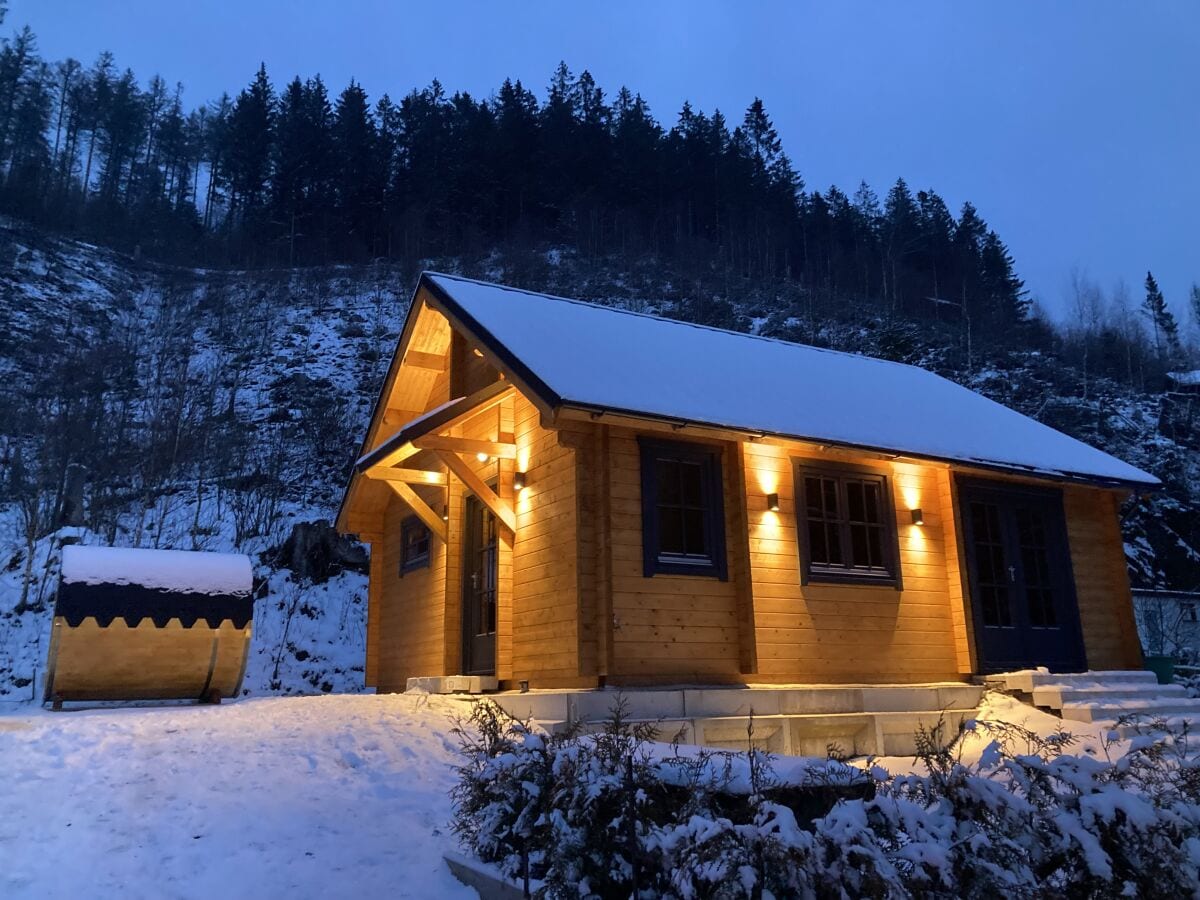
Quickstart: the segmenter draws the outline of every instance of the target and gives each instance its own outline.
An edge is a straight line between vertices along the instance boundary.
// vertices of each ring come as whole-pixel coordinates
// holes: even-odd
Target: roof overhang
[[[897,448],[841,441],[809,435],[747,429],[743,426],[681,419],[629,410],[607,408],[567,400],[557,409],[555,418],[586,418],[592,421],[627,419],[633,422],[652,422],[671,426],[676,432],[689,428],[723,433],[727,437],[794,442],[874,454],[884,457],[936,463],[955,468],[987,471],[1013,476],[1064,483],[1072,483],[1136,493],[1157,490],[1162,486],[1145,482],[1100,478],[1092,475],[1002,464],[987,460],[965,459],[917,453]]]

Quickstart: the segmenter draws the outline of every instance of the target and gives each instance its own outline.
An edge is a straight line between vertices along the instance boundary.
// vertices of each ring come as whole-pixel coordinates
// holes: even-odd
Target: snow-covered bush
[[[968,764],[933,731],[917,735],[922,774],[891,775],[877,768],[864,770],[832,760],[791,760],[783,767],[759,751],[717,752],[652,743],[652,726],[628,723],[620,703],[601,733],[546,735],[484,701],[458,733],[466,757],[455,793],[455,829],[468,849],[516,879],[528,874],[540,880],[539,897],[784,898],[1200,896],[1200,765],[1191,735],[1156,724],[1123,723],[1135,733],[1129,744],[1110,742],[1096,757],[1069,753],[1075,738],[1065,732],[1043,735],[1003,722],[975,722],[969,727],[988,742],[979,761]]]

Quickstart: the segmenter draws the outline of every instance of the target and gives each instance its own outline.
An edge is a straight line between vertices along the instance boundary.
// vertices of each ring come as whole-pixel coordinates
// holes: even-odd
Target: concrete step
[[[1066,674],[1052,673],[1040,670],[1025,670],[988,676],[984,682],[989,686],[1030,694],[1037,688],[1058,686],[1077,689],[1111,687],[1125,687],[1132,684],[1150,685],[1158,683],[1154,672],[1135,670],[1093,671]]]
[[[974,717],[978,711],[974,707],[965,709],[877,712],[758,715],[753,718],[753,734],[748,731],[750,720],[744,716],[703,717],[684,719],[650,720],[656,724],[654,739],[735,751],[745,750],[750,746],[778,755],[827,757],[831,754],[850,756],[912,756],[916,749],[916,735],[921,728],[931,732],[942,722],[941,738],[946,744],[957,738],[963,722]],[[595,733],[604,729],[603,719],[579,723],[584,733]]]
[[[498,679],[493,676],[476,676],[458,675],[449,676],[412,677],[406,680],[406,692],[434,694],[480,694],[497,691]]]
[[[959,682],[915,685],[845,685],[721,687],[695,687],[613,690],[534,690],[526,693],[504,692],[491,695],[493,700],[514,716],[545,721],[598,721],[608,718],[619,698],[624,702],[628,718],[639,720],[677,720],[731,716],[740,717],[777,715],[894,712],[978,707],[984,687]]]
[[[1073,687],[1058,685],[1033,688],[1032,695],[1034,705],[1054,709],[1061,709],[1065,703],[1102,703],[1106,701],[1172,698],[1187,698],[1187,692],[1182,685],[1168,685],[1133,683],[1126,683],[1112,686],[1098,687]]]
[[[1111,721],[1126,716],[1137,716],[1143,720],[1183,715],[1191,715],[1200,717],[1200,700],[1185,698],[1165,697],[1163,698],[1131,700],[1123,702],[1102,700],[1088,703],[1067,703],[1063,705],[1061,712],[1063,718],[1082,722]]]

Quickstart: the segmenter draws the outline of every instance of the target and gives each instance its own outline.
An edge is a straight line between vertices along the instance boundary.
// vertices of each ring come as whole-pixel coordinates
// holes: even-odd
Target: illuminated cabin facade
[[[967,679],[986,672],[1045,665],[1060,671],[1141,667],[1119,524],[1119,507],[1130,492],[1155,486],[1154,477],[921,369],[702,327],[427,272],[421,277],[338,518],[338,528],[371,543],[366,681],[381,690],[403,690],[409,677],[473,674],[537,688],[670,683],[912,683]]]

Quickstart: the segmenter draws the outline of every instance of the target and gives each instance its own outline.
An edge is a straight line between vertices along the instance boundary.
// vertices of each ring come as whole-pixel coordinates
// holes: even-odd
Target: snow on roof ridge
[[[917,365],[871,356],[858,352],[833,349],[791,340],[712,326],[636,310],[521,288],[505,284],[424,269],[423,274],[433,277],[456,280],[494,289],[516,292],[543,299],[548,299],[654,321],[688,327],[700,330],[761,341],[784,346],[803,348],[807,350],[918,370],[938,378],[944,377]]]

